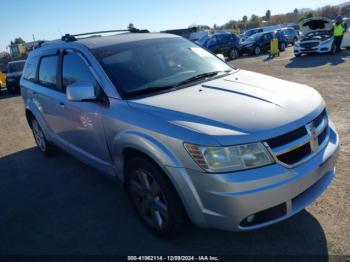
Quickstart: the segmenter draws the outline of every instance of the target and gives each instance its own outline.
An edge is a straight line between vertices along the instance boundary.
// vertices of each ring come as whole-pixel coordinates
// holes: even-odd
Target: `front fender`
[[[111,151],[113,158],[114,164],[118,178],[124,181],[124,150],[128,148],[140,151],[152,159],[165,171],[165,167],[183,167],[182,163],[178,159],[172,152],[169,148],[160,141],[149,135],[136,131],[124,131],[117,134],[113,139]]]

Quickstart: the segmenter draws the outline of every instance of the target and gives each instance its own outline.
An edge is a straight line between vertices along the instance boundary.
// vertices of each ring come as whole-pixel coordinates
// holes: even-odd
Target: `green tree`
[[[296,7],[293,12],[294,18],[294,22],[298,21],[299,13],[299,11]]]
[[[13,40],[15,41],[11,41],[11,45],[18,44],[23,44],[26,42],[20,37],[18,37]]]
[[[317,11],[318,15],[324,17],[330,18],[333,19],[338,15],[340,14],[340,8],[336,6],[335,6],[328,5],[323,7],[318,10]]]
[[[253,14],[250,19],[247,25],[247,28],[253,28],[260,27],[261,25],[261,20],[257,15]]]
[[[340,15],[346,16],[350,16],[350,5],[349,5],[342,7],[340,13],[342,14]]]
[[[271,11],[269,10],[267,10],[265,15],[266,21],[268,21],[269,22],[271,18]]]
[[[131,30],[135,29],[135,27],[133,23],[129,23],[129,24],[127,28],[127,29],[131,31]]]

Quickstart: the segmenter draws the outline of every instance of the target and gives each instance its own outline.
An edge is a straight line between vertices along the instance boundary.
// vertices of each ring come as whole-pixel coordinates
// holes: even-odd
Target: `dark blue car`
[[[271,42],[271,40],[277,38],[279,43],[279,49],[280,51],[284,51],[288,43],[288,41],[284,35],[279,32],[262,32],[253,35],[249,37],[244,41],[241,43],[240,48],[240,54],[248,54],[259,55],[270,50]]]
[[[205,36],[198,40],[197,43],[203,47],[207,49],[216,54],[222,54],[226,57],[228,57],[231,59],[236,59],[239,55],[239,50],[240,40],[238,36],[232,33],[216,33],[216,34]]]

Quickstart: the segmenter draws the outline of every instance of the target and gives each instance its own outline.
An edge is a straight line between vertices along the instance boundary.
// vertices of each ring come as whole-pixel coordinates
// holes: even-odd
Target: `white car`
[[[313,17],[302,21],[300,25],[300,29],[304,36],[299,41],[295,43],[294,48],[294,54],[298,57],[305,53],[330,53],[334,54],[336,51],[336,47],[334,43],[334,38],[331,32],[333,25],[332,20],[326,18],[320,17]],[[344,36],[342,44],[342,48],[350,48],[350,32],[348,27],[348,29]]]

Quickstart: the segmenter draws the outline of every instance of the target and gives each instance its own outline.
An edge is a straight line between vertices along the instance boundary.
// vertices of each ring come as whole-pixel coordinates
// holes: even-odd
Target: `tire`
[[[333,42],[330,53],[331,55],[335,55],[337,53],[336,46]]]
[[[295,54],[295,57],[301,57],[302,54],[301,53],[299,54]]]
[[[236,48],[232,48],[229,53],[229,58],[232,60],[234,60],[238,58],[239,56],[239,52]]]
[[[261,48],[258,46],[257,45],[254,49],[253,53],[255,54],[253,55],[257,55],[257,56],[261,54]]]
[[[136,156],[128,161],[126,167],[126,188],[131,202],[138,215],[145,226],[153,233],[158,236],[166,238],[173,238],[180,233],[183,232],[187,222],[187,217],[181,201],[172,185],[164,173],[160,169],[159,167],[150,160],[141,156]]]
[[[350,48],[350,46],[346,47],[345,47],[348,51]]]
[[[281,42],[280,50],[281,52],[285,51],[286,47],[286,43],[285,42]]]
[[[31,120],[30,124],[33,134],[35,141],[40,152],[46,156],[54,156],[57,151],[57,147],[47,140],[43,131],[37,120],[35,118],[31,118]]]

